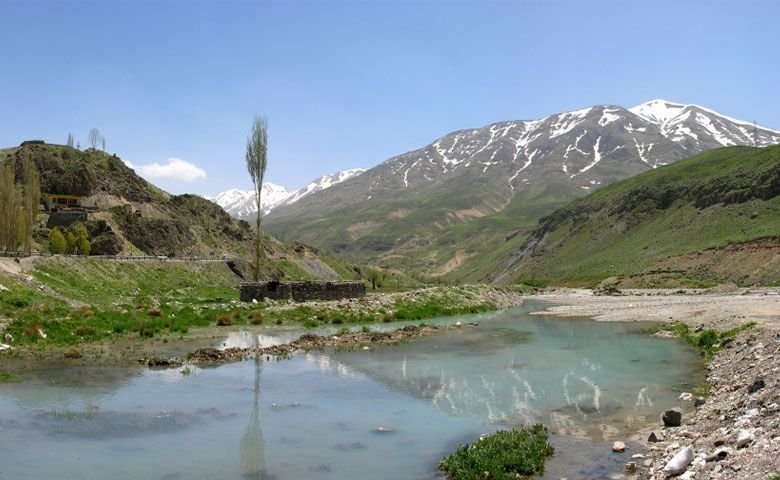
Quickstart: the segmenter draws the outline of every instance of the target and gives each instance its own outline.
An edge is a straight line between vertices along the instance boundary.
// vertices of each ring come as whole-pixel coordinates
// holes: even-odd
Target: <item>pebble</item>
[[[693,401],[694,399],[694,397],[692,393],[686,392],[680,393],[679,400],[686,401]]]

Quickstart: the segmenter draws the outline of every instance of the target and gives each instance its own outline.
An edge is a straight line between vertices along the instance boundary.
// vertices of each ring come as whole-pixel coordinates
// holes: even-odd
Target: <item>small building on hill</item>
[[[55,212],[68,209],[78,209],[82,208],[82,197],[77,195],[51,194],[43,194],[43,204],[45,212]]]

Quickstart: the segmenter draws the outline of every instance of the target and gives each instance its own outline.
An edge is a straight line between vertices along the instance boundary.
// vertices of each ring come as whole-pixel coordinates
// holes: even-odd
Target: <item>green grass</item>
[[[720,332],[716,329],[708,328],[704,329],[699,332],[693,332],[686,323],[676,322],[662,325],[652,330],[652,332],[663,331],[667,331],[683,339],[688,343],[704,353],[708,359],[720,350],[724,340],[732,338],[742,332],[752,328],[757,324],[754,322],[749,322],[726,331]]]
[[[0,383],[15,383],[20,382],[22,381],[22,377],[18,375],[12,373],[4,372],[0,372]]]
[[[777,185],[780,180],[780,147],[761,148],[734,147],[713,150],[605,187],[556,211],[541,221],[541,228],[548,232],[541,247],[513,267],[513,279],[520,282],[563,283],[591,286],[608,277],[627,277],[649,271],[655,263],[672,257],[749,242],[780,237],[780,197]],[[679,272],[662,272],[667,280],[683,286],[706,286],[727,281],[770,284],[779,282],[777,273],[766,269],[745,276],[741,273],[729,273],[704,266]]]
[[[538,424],[532,426],[508,431],[499,431],[471,444],[462,446],[440,462],[439,467],[452,480],[502,479],[509,480],[516,480],[517,475],[527,476],[543,473],[545,459],[554,453],[554,447],[548,443],[546,430],[542,425]]]

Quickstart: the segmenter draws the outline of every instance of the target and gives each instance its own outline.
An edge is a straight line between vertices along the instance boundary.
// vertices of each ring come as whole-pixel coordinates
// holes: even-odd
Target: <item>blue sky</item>
[[[269,119],[270,153],[267,180],[296,188],[323,174],[354,167],[371,167],[390,157],[427,144],[450,131],[514,119],[530,119],[597,104],[631,106],[655,98],[703,105],[729,115],[779,130],[780,2],[774,1],[457,1],[176,1],[1,1],[0,9],[0,147],[16,145],[24,139],[39,138],[63,144],[69,131],[86,147],[88,130],[97,126],[107,138],[107,150],[149,173],[185,174],[186,180],[154,176],[153,182],[174,193],[213,194],[232,187],[249,188],[244,161],[245,142],[254,115],[263,114]]]

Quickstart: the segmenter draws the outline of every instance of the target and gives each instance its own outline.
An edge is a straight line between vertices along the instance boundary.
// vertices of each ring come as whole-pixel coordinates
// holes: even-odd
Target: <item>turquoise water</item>
[[[436,478],[436,464],[443,455],[480,434],[530,422],[542,422],[550,428],[557,451],[547,468],[545,478],[599,478],[620,470],[629,457],[610,453],[608,441],[627,438],[678,401],[675,389],[702,382],[701,360],[686,345],[674,340],[659,340],[640,333],[641,325],[555,319],[525,314],[540,307],[533,304],[511,311],[445,320],[478,321],[479,327],[467,327],[397,346],[365,351],[302,354],[285,361],[246,361],[213,368],[191,368],[187,376],[179,369],[133,371],[117,367],[54,367],[21,384],[0,384],[0,478],[96,478],[193,479],[220,478],[335,479],[356,478],[397,479]],[[231,343],[247,338],[233,335]]]

